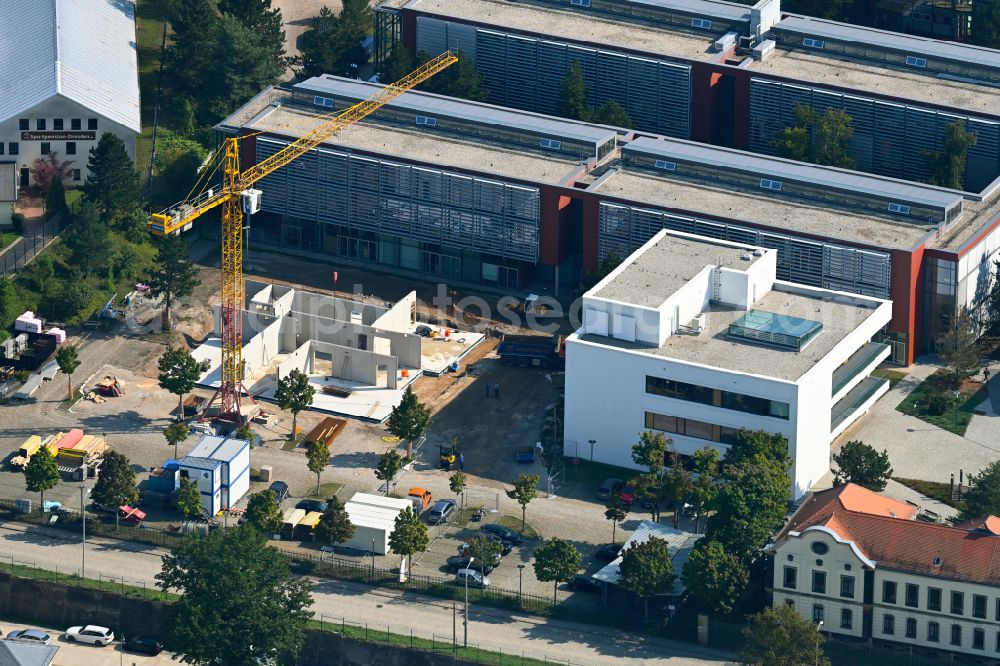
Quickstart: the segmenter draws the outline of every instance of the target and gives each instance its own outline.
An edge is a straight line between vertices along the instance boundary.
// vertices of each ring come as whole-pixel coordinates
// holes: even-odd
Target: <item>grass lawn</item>
[[[959,435],[963,436],[971,420],[974,408],[987,396],[985,389],[979,384],[967,382],[962,386],[958,400],[953,396],[953,392],[947,383],[947,377],[944,371],[938,371],[923,382],[896,407],[898,411],[917,417],[926,422]],[[937,392],[943,392],[949,403],[942,414],[933,414],[928,411],[929,397]]]
[[[137,139],[136,154],[136,168],[140,175],[140,181],[145,183],[152,152],[152,131],[160,64],[160,50],[162,42],[163,26],[166,20],[166,0],[140,0],[137,4],[138,59],[141,101],[142,132]],[[163,109],[161,104],[161,119]]]
[[[161,601],[174,601],[178,599],[178,595],[163,592],[155,588],[147,587],[138,587],[124,583],[106,579],[97,580],[89,578],[82,578],[78,575],[55,572],[19,564],[0,561],[0,570],[7,572],[14,576],[28,579],[49,581],[71,585],[75,587],[118,593],[140,598]]]
[[[872,376],[890,380],[890,389],[894,388],[900,381],[906,377],[908,373],[902,370],[897,370],[889,368],[880,367],[872,371]]]
[[[530,539],[540,539],[539,534],[535,528],[529,523],[525,523],[523,530],[522,527],[522,522],[520,517],[501,515],[495,522],[500,525],[522,533],[525,538]]]
[[[21,236],[15,232],[0,232],[0,250],[7,247]]]
[[[898,482],[907,487],[942,503],[960,510],[964,509],[964,502],[961,500],[952,500],[950,484],[946,483],[928,481],[893,477],[893,480]]]
[[[320,484],[319,492],[314,492],[310,494],[309,498],[317,498],[325,500],[336,496],[344,486],[344,484],[333,482],[328,482]],[[315,485],[310,488],[315,489]]]

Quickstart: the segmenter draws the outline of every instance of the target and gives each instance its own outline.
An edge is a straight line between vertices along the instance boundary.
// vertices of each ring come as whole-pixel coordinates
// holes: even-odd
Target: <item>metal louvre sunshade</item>
[[[729,326],[728,332],[729,336],[797,351],[801,349],[824,328],[821,322],[759,310],[751,310]]]

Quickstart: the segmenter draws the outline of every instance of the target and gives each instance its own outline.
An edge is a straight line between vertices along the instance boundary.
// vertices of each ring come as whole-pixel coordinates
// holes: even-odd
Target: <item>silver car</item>
[[[454,583],[461,585],[467,585],[472,587],[487,588],[490,584],[490,580],[480,572],[473,569],[458,569]]]
[[[25,629],[23,630],[16,630],[9,633],[6,640],[30,644],[47,646],[52,644],[52,638],[47,634],[41,631],[33,629]]]

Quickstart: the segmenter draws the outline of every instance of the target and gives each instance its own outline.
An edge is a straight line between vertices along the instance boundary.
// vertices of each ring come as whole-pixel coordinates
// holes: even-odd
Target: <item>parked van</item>
[[[304,518],[295,526],[294,531],[295,538],[301,540],[314,540],[315,536],[314,532],[322,517],[322,513],[313,511],[306,514]]]
[[[480,572],[473,569],[461,569],[457,571],[454,583],[461,585],[467,585],[471,587],[475,587],[484,588],[490,586],[490,580]]]
[[[417,487],[409,489],[408,497],[411,501],[413,505],[413,509],[414,513],[419,514],[429,506],[432,500],[432,496],[431,492],[423,488]]]
[[[294,538],[295,533],[295,529],[299,522],[306,516],[306,512],[301,509],[290,509],[285,513],[280,534],[282,539],[286,539],[290,540]]]

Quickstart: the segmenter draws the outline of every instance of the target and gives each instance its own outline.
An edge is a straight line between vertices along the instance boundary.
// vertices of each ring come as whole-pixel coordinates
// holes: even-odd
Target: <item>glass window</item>
[[[0,155],[4,155],[4,148],[5,144],[1,142],[0,143]]]
[[[928,588],[927,595],[927,609],[933,611],[940,611],[942,608],[942,590],[939,588]]]
[[[71,130],[81,130],[81,119],[77,118],[73,118],[75,119],[71,119]]]
[[[951,595],[950,613],[961,615],[964,611],[964,593],[952,590]]]
[[[883,615],[883,624],[882,633],[886,635],[894,635],[894,616],[890,614]]]
[[[956,646],[960,646],[962,642],[961,634],[962,630],[961,625],[957,624],[953,624],[951,627],[951,644]]]
[[[8,154],[12,156],[19,154],[19,146],[18,142],[8,142]]]
[[[66,142],[66,155],[76,155],[76,142]]]
[[[40,151],[42,155],[47,155],[51,153],[51,146],[49,142],[42,142],[40,145]]]
[[[72,172],[72,180],[75,181],[80,181],[81,179],[81,170],[79,169],[73,169]]]
[[[826,573],[822,571],[814,571],[812,573],[812,592],[820,594],[826,594]]]
[[[685,435],[702,439],[711,440],[713,439],[712,425],[704,422],[687,419],[685,421]]]
[[[916,619],[912,618],[906,618],[905,636],[908,638],[916,638],[917,632],[917,624]]]
[[[919,607],[919,586],[915,584],[906,584],[905,593],[905,606],[916,608]]]
[[[897,583],[893,581],[883,581],[882,599],[883,603],[895,604],[896,602]]]
[[[846,608],[841,610],[841,620],[840,624],[841,628],[846,629],[852,629],[852,610]]]
[[[974,628],[973,633],[973,649],[984,650],[985,636],[984,630],[980,628]]]
[[[854,598],[855,578],[852,576],[841,575],[840,596],[846,598]]]
[[[98,120],[95,118],[89,118],[88,121],[88,130],[97,130],[98,128]]]
[[[654,395],[721,407],[732,410],[784,419],[789,419],[789,404],[758,397],[710,388],[694,384],[646,375],[646,392]]]
[[[987,614],[987,597],[980,595],[973,595],[972,600],[973,604],[972,613],[973,617],[978,618],[985,619]]]
[[[790,589],[795,589],[797,582],[797,567],[785,566],[784,569],[784,576],[783,587]]]
[[[673,433],[679,433],[677,423],[679,419],[677,417],[664,415],[651,412],[645,412],[645,428],[652,429]]]
[[[939,642],[939,624],[936,622],[929,622],[927,628],[927,640],[930,642]]]
[[[62,131],[64,128],[64,122],[62,118],[58,118],[53,120],[53,129],[57,131]]]
[[[19,119],[19,131],[28,131],[30,128],[29,119]]]
[[[36,131],[46,131],[46,119],[42,118],[38,118],[40,119],[36,119]]]
[[[1000,598],[995,599],[995,621],[996,621],[1000,622]]]
[[[814,604],[813,609],[813,622],[818,623],[824,621],[824,609],[823,605],[819,604]]]
[[[433,126],[437,126],[437,119],[432,117],[422,116],[419,115],[415,117],[415,121],[417,125]]]

